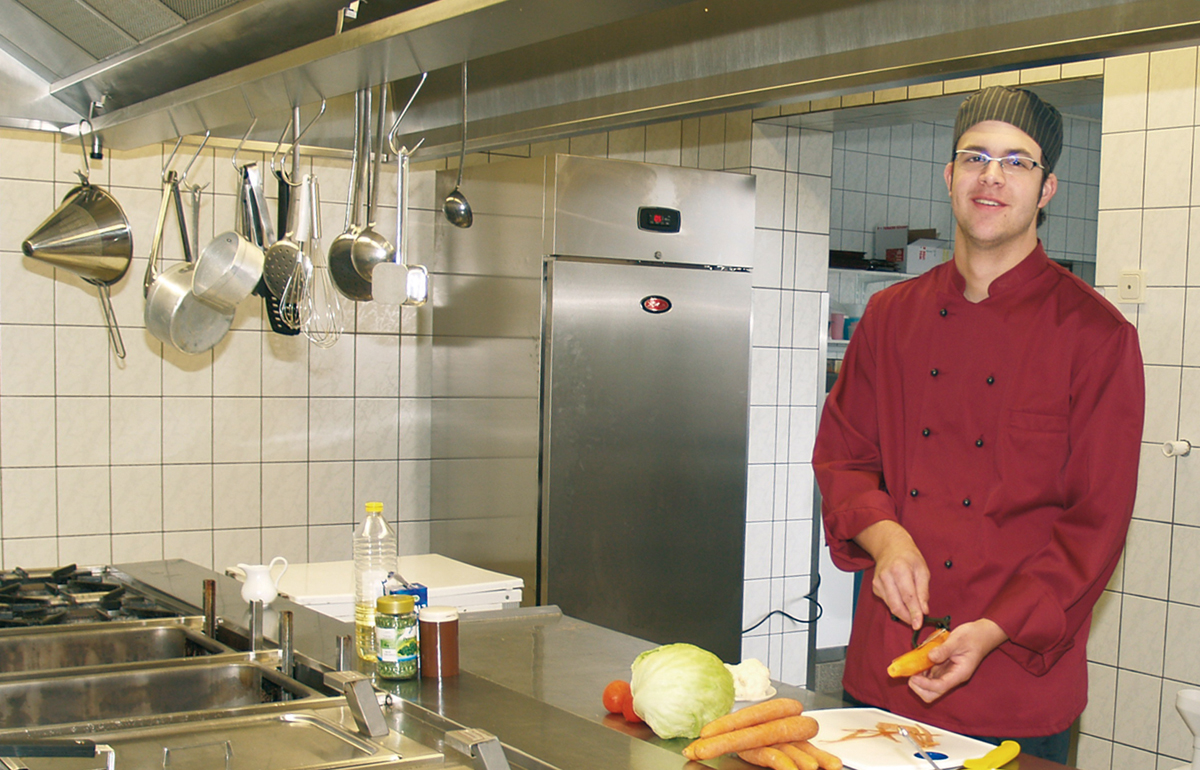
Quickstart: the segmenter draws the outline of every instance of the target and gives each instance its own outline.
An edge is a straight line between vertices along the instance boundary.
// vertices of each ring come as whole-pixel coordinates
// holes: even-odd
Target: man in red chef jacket
[[[841,569],[865,571],[849,643],[843,684],[848,695],[861,702],[970,736],[1018,740],[1026,752],[1065,763],[1071,725],[1087,704],[1086,643],[1094,605],[1119,561],[1134,503],[1144,407],[1143,367],[1135,328],[1090,286],[1048,259],[1037,235],[1038,219],[1058,188],[1053,170],[1063,143],[1059,112],[1029,91],[996,86],[964,100],[956,121],[954,154],[943,171],[956,220],[954,260],[876,294],[866,307],[822,416],[812,462],[823,497],[824,524],[832,558]],[[887,677],[888,662],[911,647],[914,631],[947,615],[952,634],[931,656],[934,668],[906,680]]]

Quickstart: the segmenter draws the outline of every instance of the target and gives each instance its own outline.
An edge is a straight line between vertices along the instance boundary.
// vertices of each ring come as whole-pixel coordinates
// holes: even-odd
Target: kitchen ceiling
[[[454,155],[460,135],[458,64],[470,60],[470,150],[475,151],[737,109],[756,108],[867,90],[1171,46],[1200,38],[1200,4],[1178,0],[998,0],[984,4],[969,0],[847,0],[431,0],[423,2],[362,2],[363,14],[334,35],[340,0],[0,0],[0,47],[11,59],[0,63],[0,87],[18,79],[21,97],[0,96],[0,124],[23,125],[39,121],[73,131],[80,117],[94,110],[93,124],[109,146],[125,149],[210,130],[219,137],[239,138],[253,119],[260,121],[252,139],[274,143],[296,104],[311,114],[324,98],[330,109],[306,139],[322,147],[348,148],[351,94],[362,86],[393,82],[393,102],[406,100],[422,70],[431,74],[403,127],[405,144],[426,139],[417,159]]]

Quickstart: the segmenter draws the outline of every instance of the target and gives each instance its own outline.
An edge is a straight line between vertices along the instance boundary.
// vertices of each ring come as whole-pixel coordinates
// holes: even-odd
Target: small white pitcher
[[[261,601],[266,605],[273,601],[278,595],[278,583],[288,569],[288,562],[283,556],[277,556],[267,565],[251,565],[239,563],[237,566],[245,572],[245,580],[241,592],[242,598],[248,603],[255,601]],[[280,562],[283,566],[277,577],[272,578],[271,571]]]

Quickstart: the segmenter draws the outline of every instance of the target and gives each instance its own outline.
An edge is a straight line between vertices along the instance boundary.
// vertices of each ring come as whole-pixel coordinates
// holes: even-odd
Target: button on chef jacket
[[[871,299],[850,342],[840,375],[826,401],[814,450],[814,469],[823,497],[823,519],[832,559],[843,570],[865,570],[847,654],[843,686],[856,698],[892,712],[966,734],[1012,737],[1048,735],[1068,728],[1086,705],[1086,641],[1093,608],[1117,563],[1132,514],[1144,408],[1143,368],[1135,328],[1092,288],[1047,258],[1040,244],[1027,258],[989,285],[989,298],[974,304],[964,298],[965,283],[952,261],[880,292]],[[886,676],[888,662],[911,647],[912,628],[891,619],[885,603],[871,593],[873,559],[851,539],[872,523],[895,519],[912,535],[931,572],[929,607],[931,616],[950,615],[953,626],[986,617],[996,622],[1010,638],[985,658],[969,682],[927,705],[900,680]]]

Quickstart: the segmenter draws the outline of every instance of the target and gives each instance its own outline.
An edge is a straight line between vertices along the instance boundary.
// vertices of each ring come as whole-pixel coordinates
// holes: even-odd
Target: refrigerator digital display
[[[672,233],[680,232],[681,219],[680,212],[674,209],[658,207],[639,207],[638,212],[638,225],[639,229],[657,232]]]

